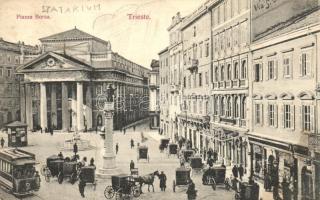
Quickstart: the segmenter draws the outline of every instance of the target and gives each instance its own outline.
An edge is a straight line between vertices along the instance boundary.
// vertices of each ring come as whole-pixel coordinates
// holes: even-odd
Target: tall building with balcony
[[[252,9],[252,23],[255,27],[252,32],[253,40],[251,45],[252,53],[252,73],[249,77],[251,83],[250,96],[252,107],[249,137],[251,159],[251,175],[264,180],[265,175],[271,175],[272,182],[280,184],[284,178],[291,181],[294,199],[320,199],[320,151],[319,144],[320,138],[319,134],[320,128],[319,112],[320,106],[319,102],[320,96],[319,90],[320,76],[319,68],[320,30],[320,13],[318,1],[295,0],[274,2],[269,8]],[[268,23],[264,30],[258,25]],[[259,7],[259,2],[255,2],[254,6]]]
[[[179,125],[180,135],[191,142],[191,147],[201,149],[208,148],[209,144],[209,106],[210,84],[210,72],[212,55],[211,44],[211,21],[212,19],[211,12],[208,8],[213,5],[213,1],[208,1],[199,7],[192,13],[183,19],[181,27],[183,54],[183,71],[181,81],[182,87],[181,92],[182,100],[181,107],[182,109],[179,115]]]
[[[183,19],[179,12],[174,16],[173,15],[171,24],[168,28],[170,42],[168,47],[169,57],[170,55],[169,62],[169,82],[170,86],[169,101],[170,102],[169,107],[169,126],[170,138],[177,139],[178,134],[179,130],[178,123],[178,117],[177,117],[180,112],[181,97],[181,83],[183,60],[182,61],[183,50],[182,33],[180,29],[182,24]]]
[[[159,57],[159,63],[160,69],[159,73],[160,81],[160,134],[162,134],[168,137],[170,136],[169,125],[170,120],[169,115],[169,95],[170,91],[169,74],[169,60],[170,58],[168,48],[167,46],[166,48],[162,50],[158,53]]]
[[[151,63],[151,70],[149,73],[149,110],[150,124],[150,128],[153,129],[158,129],[160,125],[160,104],[159,106],[160,100],[160,88],[159,65],[159,61],[153,59]]]
[[[248,167],[247,150],[247,142],[244,135],[249,131],[248,120],[248,90],[249,86],[248,79],[249,48],[250,42],[250,0],[224,0],[218,2],[212,9],[212,42],[213,52],[211,74],[212,87],[211,88],[211,99],[213,111],[211,121],[211,131],[214,135],[214,149],[219,153],[219,159],[223,161],[226,165],[235,164],[241,164],[246,168]]]
[[[19,84],[20,80],[16,75],[16,71],[17,67],[25,62],[30,59],[34,55],[40,53],[40,49],[36,46],[25,45],[23,42],[14,43],[6,41],[0,38],[0,128],[4,125],[11,122],[15,120],[21,120],[20,113],[20,89]]]

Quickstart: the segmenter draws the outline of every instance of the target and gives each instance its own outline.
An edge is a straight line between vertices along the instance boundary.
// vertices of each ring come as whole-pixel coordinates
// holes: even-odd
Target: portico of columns
[[[83,131],[86,123],[87,129],[92,128],[92,114],[91,91],[91,85],[85,82],[76,81],[76,82],[67,81],[61,82],[32,82],[25,83],[26,93],[24,102],[26,103],[25,110],[26,119],[25,120],[28,125],[29,129],[33,129],[36,124],[32,124],[38,119],[33,119],[33,115],[34,111],[33,104],[34,98],[31,92],[31,85],[35,85],[39,84],[40,87],[39,92],[38,100],[40,101],[39,118],[39,124],[43,131],[51,126],[58,127],[59,120],[61,124],[60,128],[65,131],[70,130],[79,131]],[[58,109],[60,113],[61,111],[60,118],[62,118],[58,120]],[[86,89],[86,93],[84,96],[84,86]],[[49,101],[51,105],[46,105]],[[84,106],[84,97],[86,101]],[[51,117],[51,120],[48,119],[48,116]],[[71,95],[68,95],[69,91]],[[57,105],[59,100],[59,107],[58,105]],[[50,98],[50,101],[47,100]],[[83,120],[86,119],[86,122]],[[50,92],[50,94],[46,93]],[[59,99],[57,99],[59,95]]]

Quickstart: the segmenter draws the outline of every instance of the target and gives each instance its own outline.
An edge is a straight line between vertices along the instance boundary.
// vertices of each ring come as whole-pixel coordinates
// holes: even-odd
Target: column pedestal
[[[105,133],[104,148],[103,163],[103,167],[98,170],[97,177],[102,178],[109,178],[113,175],[116,175],[121,173],[120,169],[116,167],[116,163],[115,156],[113,150],[113,120],[114,106],[114,102],[107,102],[106,101],[104,110],[105,118]]]

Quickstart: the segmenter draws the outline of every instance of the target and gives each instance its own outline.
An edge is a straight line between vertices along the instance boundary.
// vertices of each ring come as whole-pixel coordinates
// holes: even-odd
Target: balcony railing
[[[220,117],[220,121],[223,122],[231,124],[236,124],[236,120],[234,119],[222,117]]]
[[[172,93],[180,91],[179,90],[179,85],[171,84],[170,87],[170,92]]]
[[[187,69],[190,70],[191,73],[193,73],[193,72],[198,70],[198,67],[199,63],[198,59],[192,59],[190,64],[188,65]]]

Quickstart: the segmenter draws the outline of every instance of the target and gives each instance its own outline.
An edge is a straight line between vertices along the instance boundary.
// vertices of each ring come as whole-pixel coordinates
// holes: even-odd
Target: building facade
[[[217,2],[212,9],[212,45],[213,51],[211,75],[212,86],[211,91],[211,98],[213,111],[211,117],[211,132],[214,136],[213,148],[217,151],[220,158],[226,165],[237,164],[242,164],[245,169],[248,167],[247,162],[247,142],[245,136],[249,130],[248,121],[248,116],[249,112],[247,103],[248,99],[248,90],[249,86],[248,77],[249,50],[250,42],[250,0],[225,0]]]
[[[250,144],[251,160],[251,173],[256,177],[263,179],[267,175],[271,175],[273,182],[281,184],[284,178],[291,181],[294,199],[320,199],[319,185],[320,181],[319,153],[319,143],[315,145],[319,138],[319,64],[319,37],[320,25],[319,21],[320,13],[319,7],[310,4],[310,8],[285,19],[280,24],[276,23],[273,28],[255,35],[252,45],[252,70],[250,96],[252,107],[250,132],[248,136]],[[283,11],[292,5],[302,1],[293,1],[282,6]],[[275,9],[279,13],[279,7],[270,7],[272,13]]]
[[[159,74],[160,80],[160,134],[162,134],[169,137],[171,133],[169,131],[169,120],[170,122],[169,115],[169,91],[170,87],[169,82],[169,60],[170,56],[169,55],[168,49],[167,47],[158,53],[159,57],[159,62],[160,70]]]
[[[160,104],[159,106],[160,100],[160,92],[159,94],[160,89],[160,85],[159,68],[159,61],[157,60],[152,60],[151,65],[151,70],[149,73],[149,110],[150,124],[150,128],[153,129],[159,129],[160,123]]]
[[[148,116],[148,99],[149,95],[148,86],[148,76],[149,70],[125,58],[117,53],[112,51],[110,41],[105,41],[75,28],[74,29],[59,33],[46,37],[40,39],[42,46],[42,54],[30,62],[26,63],[17,70],[23,79],[21,83],[21,117],[28,125],[29,129],[35,130],[40,129],[45,130],[50,128],[61,130],[79,131],[97,129],[104,126],[103,104],[106,99],[106,94],[111,94],[114,89],[115,110],[114,117],[114,128],[119,129],[126,125]]]
[[[19,85],[20,81],[16,75],[16,68],[20,65],[29,60],[30,56],[34,55],[39,53],[39,47],[26,45],[23,42],[13,43],[6,41],[0,38],[0,128],[6,124],[16,120],[20,120],[20,94]]]

